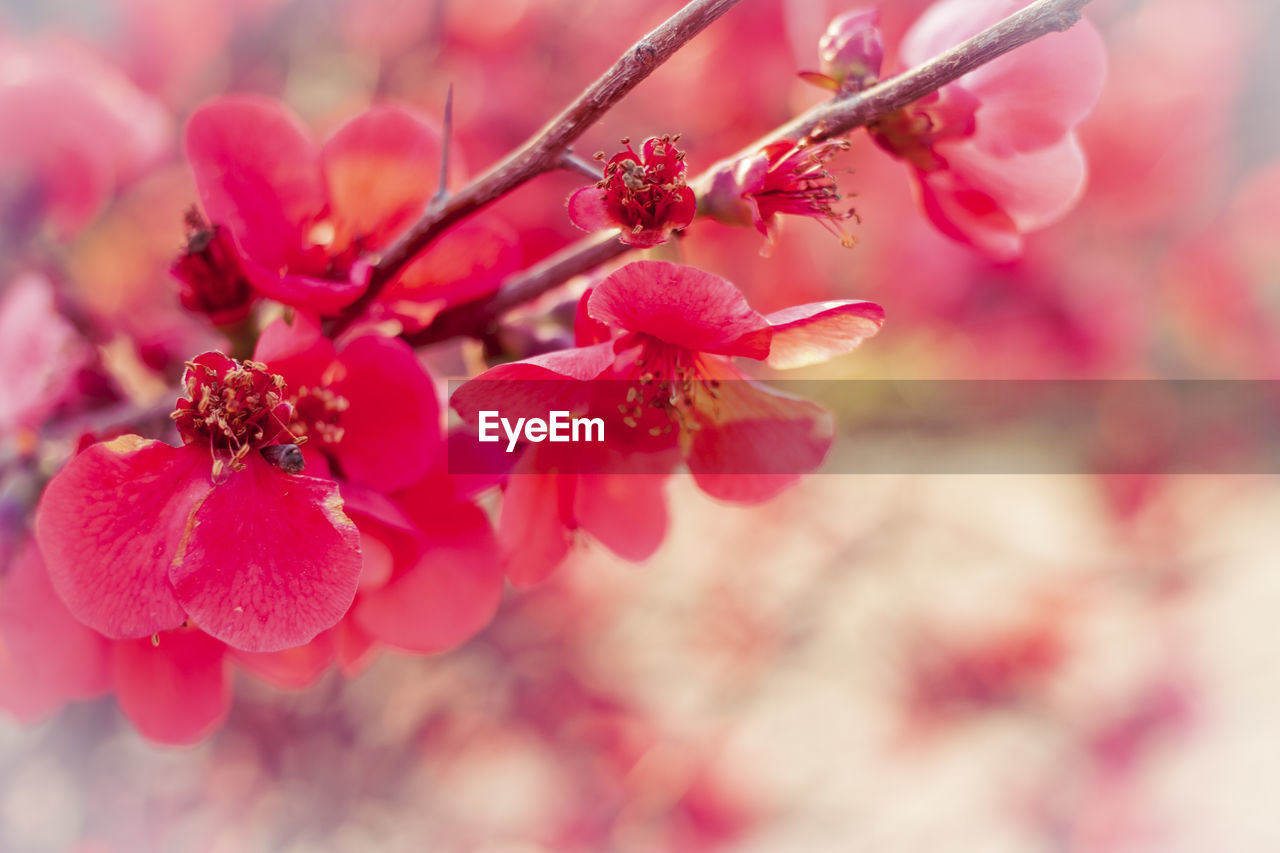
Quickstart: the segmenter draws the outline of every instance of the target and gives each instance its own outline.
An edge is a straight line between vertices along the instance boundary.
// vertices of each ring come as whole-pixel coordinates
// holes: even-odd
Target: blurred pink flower
[[[1074,130],[1098,101],[1105,74],[1105,55],[1101,38],[1088,20],[1082,19],[1066,32],[1050,34],[986,64],[935,93],[882,119],[868,129],[881,147],[910,164],[913,181],[926,214],[945,235],[974,246],[998,260],[1009,260],[1021,254],[1023,235],[1059,221],[1079,200],[1085,185],[1086,163]],[[909,67],[926,61],[1022,8],[1022,0],[943,0],[928,9],[906,34],[900,49],[901,61]]]
[[[74,236],[118,189],[144,172],[165,154],[171,142],[171,119],[160,105],[134,87],[120,72],[74,42],[60,40],[21,44],[0,37],[0,237],[31,234],[47,219],[62,240]]]

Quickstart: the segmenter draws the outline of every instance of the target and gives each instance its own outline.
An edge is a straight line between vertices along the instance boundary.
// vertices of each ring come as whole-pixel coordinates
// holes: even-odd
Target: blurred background
[[[1278,851],[1280,818],[1270,794],[1280,775],[1277,532],[1280,486],[1272,476],[818,475],[757,509],[717,505],[679,477],[670,483],[671,534],[656,558],[637,567],[586,541],[550,583],[509,594],[492,626],[459,650],[425,659],[385,653],[352,679],[331,673],[305,692],[279,692],[238,673],[230,719],[200,745],[178,749],[153,745],[136,734],[109,697],[32,710],[6,671],[15,650],[0,646],[0,849],[24,851],[595,850],[656,851]],[[481,171],[540,127],[636,39],[681,6],[668,0],[71,0],[36,4],[0,1],[0,467],[5,564],[40,483],[14,460],[65,456],[75,431],[117,406],[169,400],[183,359],[223,342],[205,323],[183,311],[167,269],[183,242],[183,213],[197,197],[177,145],[184,116],[205,99],[232,90],[279,96],[321,136],[374,101],[396,100],[437,118],[452,83],[460,176]],[[1030,237],[1021,260],[997,264],[939,234],[917,208],[905,168],[859,134],[831,170],[859,213],[851,249],[813,222],[787,221],[768,258],[755,231],[699,221],[681,243],[685,260],[736,282],[762,312],[823,298],[870,298],[886,307],[885,330],[854,353],[804,374],[810,378],[1275,379],[1280,373],[1280,111],[1276,111],[1280,6],[1268,0],[1096,0],[1086,10],[1107,41],[1110,72],[1099,106],[1079,130],[1092,173],[1085,198],[1064,221]],[[679,133],[693,174],[825,97],[795,74],[817,66],[816,40],[831,17],[854,6],[834,0],[746,0],[668,62],[581,140],[579,154],[612,149],[619,138]],[[502,277],[579,238],[563,207],[583,178],[565,172],[538,178],[482,214],[487,241],[438,245],[440,275]],[[891,71],[894,44],[927,3],[887,1],[881,8]],[[35,69],[76,80],[76,96],[47,97],[16,85]],[[456,343],[424,355],[444,375],[465,363]]]

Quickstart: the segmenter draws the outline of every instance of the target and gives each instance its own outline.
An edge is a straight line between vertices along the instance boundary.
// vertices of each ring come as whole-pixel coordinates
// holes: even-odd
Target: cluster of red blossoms
[[[641,259],[594,278],[561,330],[574,344],[542,353],[517,352],[460,387],[449,401],[465,425],[449,433],[437,383],[412,343],[444,312],[482,305],[517,268],[502,225],[482,217],[457,224],[398,267],[380,266],[407,229],[448,192],[449,165],[443,130],[406,108],[381,105],[355,116],[318,143],[300,119],[272,99],[234,94],[198,107],[187,120],[183,141],[200,204],[187,215],[187,245],[171,266],[182,305],[228,336],[235,348],[189,356],[172,418],[171,443],[135,434],[91,435],[43,489],[30,540],[18,545],[0,620],[4,647],[36,646],[54,634],[41,692],[25,691],[27,714],[109,689],[145,736],[184,743],[210,732],[228,712],[232,663],[281,686],[306,686],[332,664],[352,673],[380,646],[425,654],[457,646],[493,619],[507,579],[522,587],[548,578],[583,532],[626,559],[644,560],[662,544],[668,524],[663,485],[683,467],[710,497],[738,503],[762,502],[821,465],[835,436],[831,413],[751,380],[733,361],[742,358],[780,369],[808,366],[849,351],[879,331],[885,312],[873,302],[829,299],[762,314],[726,278],[683,264]],[[1072,129],[1097,94],[1092,33],[1081,27],[1077,40],[968,78],[879,121],[870,131],[880,145],[911,164],[928,215],[945,231],[1000,256],[1016,250],[1022,233],[1060,216],[1077,190]],[[688,180],[685,153],[668,134],[605,159],[601,180],[568,198],[568,218],[585,231],[614,230],[629,250],[657,247],[702,216],[758,230],[773,245],[781,216],[812,218],[852,245],[832,163],[849,148],[845,139],[773,141]],[[563,407],[582,417],[609,417],[621,426],[592,448],[527,444],[497,477],[471,477],[449,465],[484,409],[515,415]],[[823,73],[808,75],[842,98],[875,83],[883,53],[873,13],[839,17],[822,41]],[[924,17],[901,51],[905,60],[920,60],[990,22],[950,0]],[[1027,65],[1043,78],[1083,53],[1090,62],[1061,104],[1029,103],[1018,84]],[[97,202],[49,182],[50,220],[70,228]],[[0,685],[39,678],[12,658],[0,659]],[[1045,191],[1010,179],[1014,166],[1053,180]],[[496,512],[478,494],[495,485],[503,496]],[[14,423],[36,417],[33,392]],[[492,337],[492,323],[471,333]]]

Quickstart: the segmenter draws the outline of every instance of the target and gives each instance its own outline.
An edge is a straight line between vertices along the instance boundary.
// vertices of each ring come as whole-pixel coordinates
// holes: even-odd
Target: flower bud
[[[215,326],[230,326],[247,317],[255,297],[234,243],[226,229],[219,225],[208,226],[194,209],[187,216],[188,241],[181,254],[171,267],[171,273],[180,283],[179,299],[187,310],[207,315]]]
[[[819,52],[822,74],[836,82],[839,93],[846,94],[861,91],[877,82],[884,54],[881,34],[878,28],[879,7],[846,12],[833,20],[819,41]]]

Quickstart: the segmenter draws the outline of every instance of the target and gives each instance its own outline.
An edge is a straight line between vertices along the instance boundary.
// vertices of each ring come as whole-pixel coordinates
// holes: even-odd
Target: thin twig
[[[1091,0],[1040,0],[936,57],[859,93],[818,105],[710,168],[689,183],[701,195],[713,175],[723,164],[751,156],[769,144],[784,139],[808,139],[816,141],[837,137],[878,120],[1020,46],[1052,32],[1066,30],[1080,19],[1080,11]],[[535,267],[506,280],[498,291],[484,299],[451,308],[438,315],[429,327],[405,338],[413,345],[432,343],[460,334],[475,335],[492,326],[501,315],[572,278],[632,249],[616,239],[616,231],[585,237]]]
[[[694,0],[630,48],[605,73],[575,99],[573,103],[511,155],[439,205],[431,205],[423,216],[387,249],[374,267],[368,289],[334,322],[333,333],[341,331],[362,314],[393,277],[445,230],[535,177],[561,167],[563,153],[597,120],[691,39],[742,0]]]

